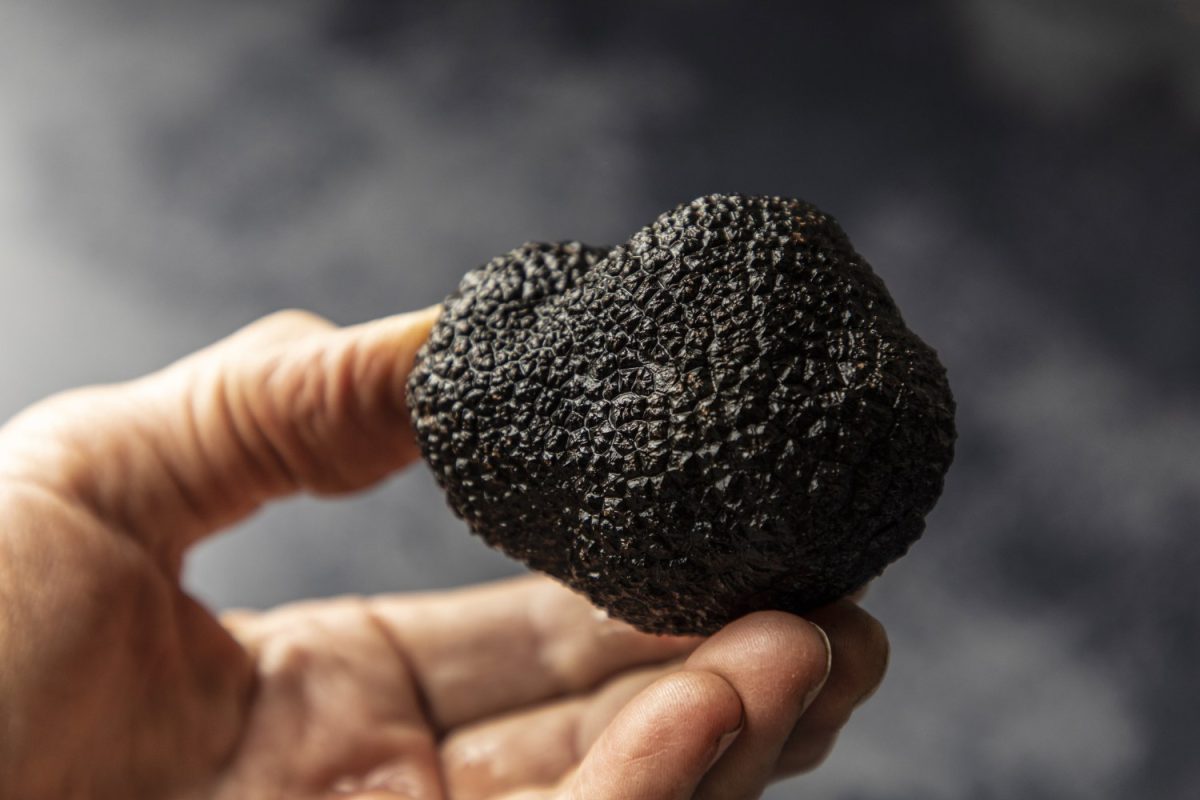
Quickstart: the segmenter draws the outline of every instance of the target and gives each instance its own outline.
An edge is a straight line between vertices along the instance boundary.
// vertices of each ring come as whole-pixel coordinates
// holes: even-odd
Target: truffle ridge
[[[906,552],[922,532],[954,454],[954,401],[936,353],[907,328],[887,290],[832,218],[799,199],[735,195],[705,196],[665,213],[622,245],[610,249],[573,242],[528,243],[467,274],[445,305],[409,379],[408,398],[418,442],[453,510],[487,543],[580,591],[612,615],[652,633],[707,633],[752,610],[774,608],[801,614],[857,589]]]

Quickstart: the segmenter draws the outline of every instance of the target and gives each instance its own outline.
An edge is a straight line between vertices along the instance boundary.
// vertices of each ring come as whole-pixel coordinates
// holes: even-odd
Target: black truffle
[[[711,195],[674,209],[611,251],[574,242],[525,245],[468,274],[448,299],[412,374],[407,392],[418,441],[453,509],[488,543],[582,592],[612,615],[653,633],[710,633],[743,613],[769,608],[801,613],[852,592],[900,557],[921,534],[953,456],[954,402],[937,354],[906,328],[893,299],[832,218],[807,203],[787,198]]]

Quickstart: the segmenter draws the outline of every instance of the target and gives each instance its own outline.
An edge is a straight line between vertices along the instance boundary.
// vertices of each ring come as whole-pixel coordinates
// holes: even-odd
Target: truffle
[[[587,595],[596,605],[648,632],[711,633],[738,616],[763,608],[802,613],[854,591],[907,551],[922,532],[953,456],[955,403],[936,353],[907,328],[886,288],[832,218],[806,202],[778,197],[711,195],[677,207],[614,249],[569,242],[524,245],[467,274],[448,299],[411,375],[407,395],[418,442],[453,510],[487,543]]]

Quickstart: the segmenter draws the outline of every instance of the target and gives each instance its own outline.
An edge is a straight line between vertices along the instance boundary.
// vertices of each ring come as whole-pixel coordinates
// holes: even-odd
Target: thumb
[[[669,674],[649,686],[627,704],[597,739],[576,771],[568,779],[561,793],[565,797],[598,800],[689,800],[708,769],[740,733],[742,722],[742,702],[736,690],[724,679],[711,671],[686,669]]]
[[[67,392],[31,408],[0,432],[0,476],[16,473],[76,499],[107,522],[131,532],[169,561],[176,562],[186,547],[200,537],[251,513],[267,500],[300,490],[326,494],[364,489],[417,457],[405,396],[405,384],[418,351],[441,310],[436,307],[341,329],[304,312],[282,312],[266,317],[214,345],[145,378],[123,384]]]

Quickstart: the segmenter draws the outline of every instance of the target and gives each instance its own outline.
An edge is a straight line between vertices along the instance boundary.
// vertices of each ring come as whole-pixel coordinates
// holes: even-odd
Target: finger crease
[[[165,537],[165,542],[156,541],[163,538],[162,532],[147,531],[141,524],[134,522],[141,530],[141,539],[154,550],[156,555],[172,577],[177,577],[181,568],[182,554],[185,545],[191,541],[207,524],[207,515],[205,506],[191,484],[185,480],[178,467],[169,456],[151,444],[150,448],[162,471],[174,488],[177,496],[186,512],[193,519],[193,529],[184,534],[182,543],[175,535]],[[191,414],[186,412],[185,416],[191,419]]]
[[[401,642],[377,611],[369,599],[361,597],[360,601],[368,622],[374,627],[386,643],[410,678],[414,693],[418,711],[427,729],[433,732],[435,740],[430,743],[436,753],[436,738],[440,731],[434,724],[428,690]],[[448,797],[449,784],[441,757],[433,758],[435,778],[438,783],[436,797]]]
[[[216,383],[215,390],[220,412],[225,418],[225,427],[229,432],[234,444],[243,454],[242,462],[256,465],[264,476],[264,484],[268,486],[272,477],[283,482],[285,487],[298,486],[297,477],[290,468],[287,460],[272,439],[250,412],[253,426],[258,432],[262,447],[257,449],[251,442],[250,434],[239,425],[239,421],[243,417],[235,410],[232,394],[235,390],[219,370],[214,379]]]
[[[429,692],[419,672],[408,655],[403,644],[380,615],[370,599],[362,598],[360,600],[368,621],[385,641],[410,678],[413,686],[419,712],[424,723],[432,730],[438,730],[434,723]]]

